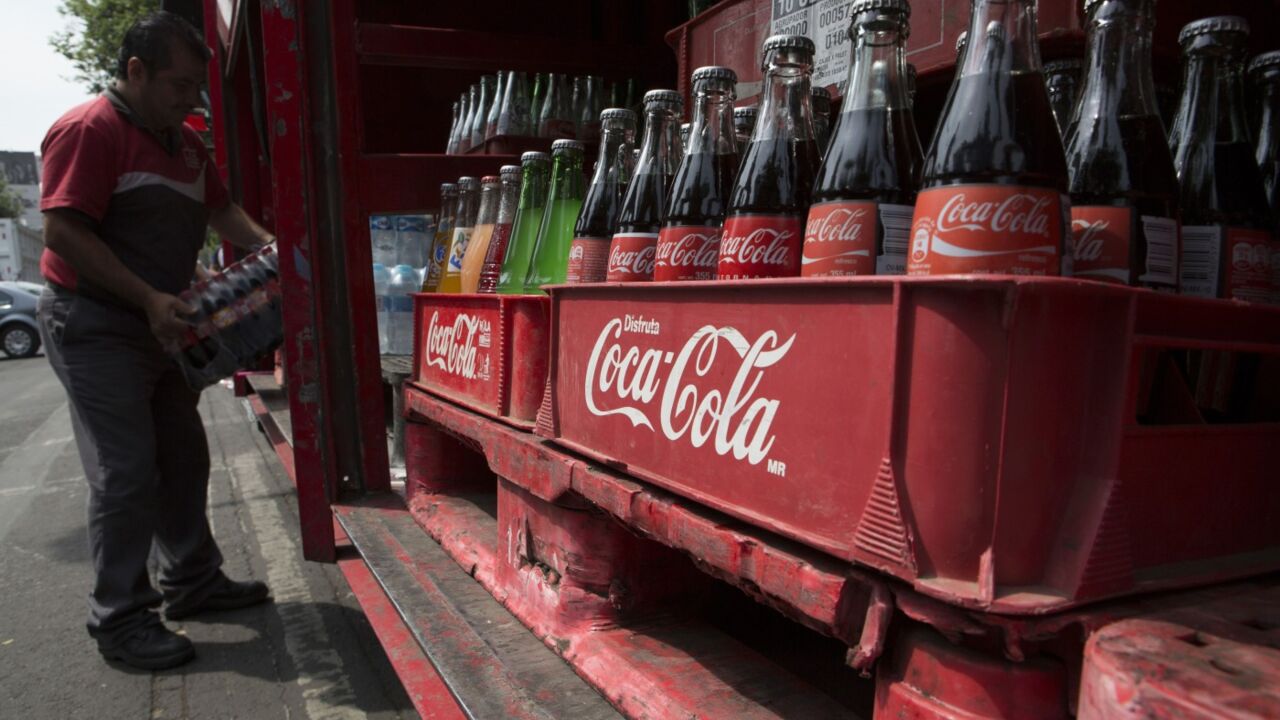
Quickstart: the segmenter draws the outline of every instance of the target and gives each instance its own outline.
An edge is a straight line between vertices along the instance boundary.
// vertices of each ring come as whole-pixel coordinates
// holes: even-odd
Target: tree
[[[20,218],[23,208],[21,199],[8,187],[8,183],[4,176],[0,173],[0,218]]]
[[[71,61],[76,70],[75,79],[85,84],[92,94],[98,94],[111,85],[115,76],[117,58],[124,33],[136,20],[147,13],[160,9],[160,0],[62,0],[58,12],[72,22],[66,29],[51,36],[50,42],[54,49]]]

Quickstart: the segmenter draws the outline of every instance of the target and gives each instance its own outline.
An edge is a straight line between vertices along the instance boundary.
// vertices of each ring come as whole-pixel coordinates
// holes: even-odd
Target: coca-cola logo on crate
[[[470,380],[488,380],[491,372],[489,356],[487,352],[481,358],[480,350],[487,350],[492,344],[491,326],[488,319],[465,313],[458,314],[451,323],[440,324],[440,313],[437,309],[432,315],[428,327],[425,354],[425,361],[428,366],[437,368],[442,372]]]
[[[584,378],[584,403],[591,414],[598,417],[621,415],[634,426],[660,433],[672,442],[685,441],[697,449],[709,444],[716,453],[755,465],[765,460],[776,439],[771,428],[779,407],[779,400],[757,395],[763,378],[792,349],[796,334],[784,340],[771,329],[751,339],[735,328],[703,325],[678,345],[663,342],[660,321],[627,315],[609,320],[598,335],[589,355]],[[713,378],[729,378],[727,383],[715,387]]]

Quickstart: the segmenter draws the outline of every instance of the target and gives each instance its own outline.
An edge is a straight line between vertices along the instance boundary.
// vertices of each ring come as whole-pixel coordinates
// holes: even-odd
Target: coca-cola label
[[[1269,232],[1237,227],[1231,227],[1226,229],[1226,252],[1222,260],[1227,263],[1225,287],[1226,297],[1233,299],[1265,303],[1271,301],[1271,252],[1272,238]]]
[[[726,219],[721,237],[717,277],[722,280],[785,277],[793,277],[799,274],[803,237],[802,218],[792,215],[738,215]]]
[[[654,276],[658,234],[654,233],[615,233],[610,246],[606,278],[610,282],[628,282],[651,281]]]
[[[1130,254],[1132,211],[1130,207],[1101,206],[1073,206],[1071,210],[1073,246],[1073,276],[1111,283],[1128,284],[1130,275]]]
[[[566,282],[571,284],[603,282],[606,277],[610,239],[606,238],[575,237],[572,241],[567,265]]]
[[[658,236],[654,274],[654,281],[716,280],[721,232],[721,228],[712,226],[663,227]]]
[[[620,416],[632,426],[663,434],[668,441],[687,443],[697,449],[708,445],[714,453],[756,466],[768,457],[776,439],[772,426],[781,401],[758,393],[766,373],[786,373],[782,364],[796,340],[795,334],[784,337],[772,329],[750,337],[733,327],[702,326],[681,342],[678,351],[664,350],[661,322],[641,316],[626,315],[610,319],[597,333],[583,374],[583,401],[589,414],[602,418]],[[723,386],[711,387],[715,382],[724,382]]]
[[[807,277],[875,274],[878,205],[873,201],[835,201],[813,205],[810,210],[805,230],[801,275]]]
[[[446,318],[442,320],[440,310],[434,310],[427,327],[422,361],[429,367],[435,368],[442,373],[466,380],[489,381],[492,372],[491,361],[492,331],[489,319],[466,313],[459,313],[450,320]]]
[[[922,191],[918,196],[912,225],[908,275],[983,274],[1056,275],[1060,272],[1062,242],[1067,216],[1063,197],[1053,190],[1035,187],[1006,185],[953,185]]]

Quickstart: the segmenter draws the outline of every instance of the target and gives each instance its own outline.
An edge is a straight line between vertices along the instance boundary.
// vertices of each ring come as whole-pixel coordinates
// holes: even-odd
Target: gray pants
[[[95,577],[89,600],[88,632],[103,644],[114,645],[145,624],[159,622],[155,611],[163,598],[173,609],[202,602],[220,580],[222,557],[210,531],[206,511],[210,462],[207,440],[197,408],[199,394],[188,388],[176,366],[166,357],[141,314],[63,290],[46,288],[37,307],[40,331],[50,364],[68,393],[73,430],[89,488],[88,532]],[[150,583],[147,566],[153,543],[158,567],[159,593]]]

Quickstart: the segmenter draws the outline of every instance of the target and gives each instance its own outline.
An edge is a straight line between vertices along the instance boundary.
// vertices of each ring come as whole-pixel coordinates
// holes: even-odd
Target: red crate
[[[971,608],[1015,614],[1040,613],[1103,597],[1229,578],[1280,568],[1280,494],[1273,490],[1280,459],[1280,423],[1139,425],[1138,408],[1163,399],[1185,400],[1173,383],[1151,384],[1151,369],[1194,350],[1257,352],[1268,358],[1259,374],[1280,359],[1280,310],[1229,302],[1196,300],[1066,278],[867,278],[710,283],[563,286],[552,289],[551,388],[537,426],[540,434],[657,485],[821,550],[901,577],[926,594]],[[1193,416],[1196,406],[1166,401],[1154,414],[1166,419]]]
[[[523,429],[532,429],[545,390],[548,350],[548,298],[540,295],[420,294],[415,297],[414,384],[427,391],[471,409]]]

